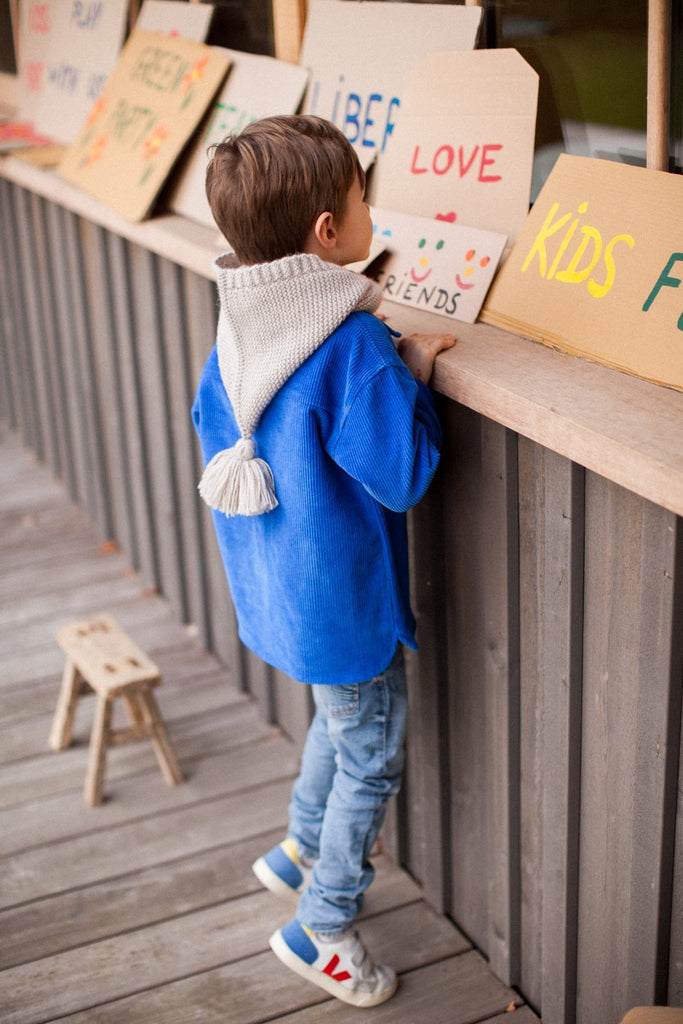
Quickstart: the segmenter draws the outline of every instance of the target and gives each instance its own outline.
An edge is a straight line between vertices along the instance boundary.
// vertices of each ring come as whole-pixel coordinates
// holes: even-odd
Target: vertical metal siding
[[[683,1005],[683,823],[681,692],[683,681],[683,521],[463,407],[440,398],[446,440],[443,461],[430,492],[409,520],[414,602],[421,651],[408,655],[411,707],[405,787],[388,816],[386,843],[424,885],[427,900],[455,919],[488,956],[501,978],[518,986],[548,1024],[616,1024],[630,1005],[657,1001]],[[2,180],[0,202],[5,252],[0,269],[1,413],[88,512],[103,538],[116,540],[149,585],[161,588],[183,621],[195,623],[201,640],[231,666],[267,716],[302,743],[311,712],[310,690],[274,671],[241,646],[209,512],[195,493],[201,465],[189,413],[192,395],[215,333],[216,303],[214,284]]]

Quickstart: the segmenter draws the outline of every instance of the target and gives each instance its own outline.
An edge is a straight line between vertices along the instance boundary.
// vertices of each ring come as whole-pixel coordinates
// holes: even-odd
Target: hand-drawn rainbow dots
[[[468,290],[474,287],[474,283],[462,279],[469,278],[474,272],[475,268],[473,264],[476,254],[475,249],[470,249],[466,254],[465,258],[468,264],[462,275],[456,272],[455,279],[456,283],[461,290]],[[487,267],[490,262],[490,256],[483,256],[478,261],[478,265],[482,268]]]
[[[419,284],[426,280],[433,268],[429,267],[429,258],[423,254],[419,261],[419,266],[425,273],[420,273],[415,268],[411,268],[410,274],[413,281]],[[418,249],[424,249],[428,241],[423,236],[418,243]],[[439,251],[444,248],[445,242],[442,238],[435,245],[435,249]]]

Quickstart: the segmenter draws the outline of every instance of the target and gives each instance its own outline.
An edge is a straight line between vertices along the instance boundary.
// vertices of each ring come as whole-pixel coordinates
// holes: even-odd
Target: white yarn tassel
[[[278,506],[272,472],[267,462],[255,456],[256,444],[251,438],[241,438],[232,448],[219,451],[207,465],[199,485],[199,493],[210,507],[229,516],[242,515],[248,516],[257,515],[270,511]]]

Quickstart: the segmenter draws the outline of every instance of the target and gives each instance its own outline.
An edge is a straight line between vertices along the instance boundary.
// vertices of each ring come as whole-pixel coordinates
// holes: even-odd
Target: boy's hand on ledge
[[[434,360],[439,353],[454,346],[456,342],[455,335],[444,333],[437,333],[433,334],[421,334],[403,335],[397,342],[397,352],[415,378],[428,384],[432,373]]]

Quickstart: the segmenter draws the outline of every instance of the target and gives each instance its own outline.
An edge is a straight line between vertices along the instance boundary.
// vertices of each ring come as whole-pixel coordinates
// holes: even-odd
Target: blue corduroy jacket
[[[414,379],[397,354],[389,330],[370,313],[354,312],[294,373],[266,407],[254,435],[259,452],[272,468],[279,506],[263,515],[229,517],[214,511],[215,528],[237,616],[239,634],[246,647],[299,682],[325,684],[360,682],[379,674],[389,663],[399,641],[415,649],[415,623],[410,606],[405,512],[419,501],[431,482],[439,460],[441,430],[429,389]],[[220,373],[215,347],[205,366],[192,411],[205,462],[222,449],[232,446],[240,435]]]

